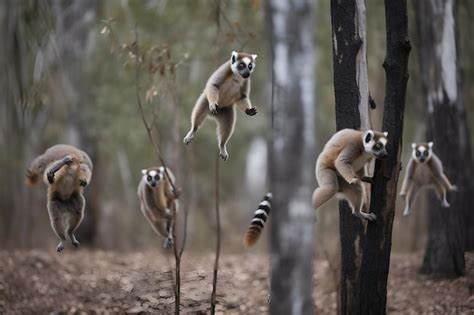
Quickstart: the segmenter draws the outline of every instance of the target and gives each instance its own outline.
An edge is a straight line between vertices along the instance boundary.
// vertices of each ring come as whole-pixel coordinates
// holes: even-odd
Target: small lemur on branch
[[[74,247],[78,247],[80,243],[77,240],[74,234],[82,221],[84,215],[85,199],[83,195],[83,188],[89,184],[91,179],[93,166],[89,156],[83,151],[69,145],[55,145],[46,150],[44,154],[38,157],[31,163],[26,175],[27,183],[32,186],[37,184],[42,175],[44,181],[48,186],[47,205],[50,222],[53,230],[60,240],[56,248],[59,253],[64,249],[64,240],[70,242]]]
[[[250,116],[257,114],[257,109],[251,103],[249,98],[250,94],[250,75],[254,71],[257,55],[253,54],[241,53],[233,51],[230,60],[219,67],[209,78],[203,92],[198,99],[193,109],[191,119],[191,128],[183,140],[186,145],[192,141],[198,129],[206,118],[209,116],[215,119],[217,124],[217,137],[220,157],[226,161],[229,155],[227,151],[226,145],[233,132],[235,124],[235,112],[234,105]]]
[[[165,249],[171,248],[174,242],[173,237],[173,227],[176,213],[178,210],[178,204],[179,192],[172,189],[175,184],[175,177],[169,168],[165,171],[164,167],[153,167],[141,170],[142,178],[139,184],[137,193],[141,204],[141,211],[152,227],[157,234],[165,238],[163,245]]]
[[[365,188],[360,181],[371,182],[371,178],[365,177],[365,169],[368,164],[374,157],[378,159],[384,159],[388,155],[386,150],[387,138],[388,134],[371,130],[363,131],[348,129],[343,129],[334,134],[331,139],[327,142],[323,150],[317,159],[315,172],[319,187],[314,190],[312,200],[315,210],[331,199],[335,195],[339,198],[344,199],[348,202],[353,214],[361,219],[372,220],[376,219],[375,213],[365,213],[368,209],[366,202],[366,195]]]
[[[417,194],[421,188],[433,188],[443,207],[448,207],[450,206],[446,199],[446,195],[447,191],[457,191],[457,187],[452,185],[444,173],[441,160],[432,152],[433,142],[427,143],[412,143],[412,155],[409,161],[406,169],[405,176],[400,193],[400,195],[406,202],[406,206],[402,215],[407,216],[411,214],[411,207],[415,199]]]

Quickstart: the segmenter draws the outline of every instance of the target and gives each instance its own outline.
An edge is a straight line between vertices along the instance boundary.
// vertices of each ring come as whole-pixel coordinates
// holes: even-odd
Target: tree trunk
[[[434,142],[433,150],[444,164],[444,170],[448,178],[459,187],[459,192],[449,193],[448,199],[451,205],[449,209],[442,208],[439,201],[431,194],[429,203],[428,222],[428,240],[423,264],[420,270],[422,273],[452,276],[459,276],[464,274],[465,265],[464,254],[466,247],[466,226],[469,222],[472,202],[473,188],[470,177],[473,170],[466,114],[458,86],[460,82],[458,71],[456,33],[455,5],[454,0],[445,1],[414,1],[416,15],[417,33],[419,41],[419,57],[423,96],[427,111],[428,118],[427,139]],[[458,168],[462,164],[462,171]]]
[[[368,224],[363,248],[364,252],[362,262],[360,278],[361,288],[360,314],[386,314],[387,284],[390,262],[392,231],[397,193],[397,185],[401,164],[401,155],[405,101],[408,77],[408,57],[411,49],[408,34],[408,21],[406,0],[385,0],[386,34],[386,57],[383,65],[386,73],[386,85],[382,129],[388,133],[388,141],[387,146],[388,156],[385,160],[376,162],[370,209],[377,215],[377,220]]]
[[[312,294],[313,287],[312,278],[313,270],[312,266],[314,250],[314,211],[310,205],[313,176],[308,170],[314,168],[315,133],[314,118],[315,97],[314,92],[315,80],[314,73],[315,69],[313,39],[314,28],[313,17],[313,2],[308,0],[275,0],[267,2],[268,29],[271,34],[271,47],[273,54],[273,73],[272,140],[269,147],[270,157],[270,183],[274,198],[273,202],[271,240],[271,301],[270,310],[272,314],[314,314]]]
[[[362,129],[371,129],[366,56],[365,5],[363,0],[346,0],[342,1],[331,0],[331,15],[333,39],[334,84],[336,107],[336,129],[340,130],[345,128]],[[340,222],[341,262],[340,297],[339,306],[341,314],[353,314],[359,299],[358,279],[361,259],[361,246],[364,234],[364,226],[359,218],[353,216],[347,202],[343,201],[339,204]]]

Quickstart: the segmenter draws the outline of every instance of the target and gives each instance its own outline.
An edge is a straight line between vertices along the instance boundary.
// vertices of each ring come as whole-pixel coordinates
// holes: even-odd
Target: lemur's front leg
[[[47,175],[48,182],[51,184],[54,183],[54,177],[55,173],[61,169],[64,165],[68,165],[72,163],[74,161],[74,157],[70,156],[71,155],[66,155],[63,159],[59,160],[48,170]]]

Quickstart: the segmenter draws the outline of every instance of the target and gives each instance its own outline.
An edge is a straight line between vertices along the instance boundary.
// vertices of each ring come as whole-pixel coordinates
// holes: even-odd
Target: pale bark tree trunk
[[[408,77],[408,59],[411,48],[408,33],[408,20],[406,0],[385,0],[386,38],[386,56],[383,64],[386,75],[386,82],[382,129],[388,133],[388,141],[387,146],[388,156],[385,160],[376,162],[372,191],[370,212],[377,214],[376,221],[368,223],[363,248],[363,257],[360,272],[360,306],[354,314],[386,314],[387,284],[390,262],[392,231],[396,200],[398,179],[401,168],[401,156],[405,100]]]
[[[331,3],[331,12],[333,44],[334,85],[336,105],[336,126],[337,130],[348,128],[359,129],[371,129],[371,124],[369,102],[369,95],[366,56],[366,31],[365,4],[363,0],[346,0],[342,1],[334,0]],[[360,250],[364,235],[364,226],[360,219],[352,215],[347,202],[343,201],[340,206],[341,273],[339,299],[339,307],[341,314],[353,314],[354,307],[358,304],[359,294],[358,282],[361,258],[362,254]]]
[[[313,36],[314,30],[313,11],[313,2],[308,0],[274,0],[268,2],[266,9],[268,21],[268,29],[271,34],[271,49],[273,53],[273,69],[274,97],[272,111],[272,140],[269,147],[270,163],[270,185],[274,196],[272,216],[271,245],[271,301],[270,310],[272,314],[314,314],[312,294],[313,286],[312,276],[313,272],[312,264],[314,251],[314,234],[315,216],[310,203],[313,184],[313,174],[307,170],[314,169],[315,131],[314,120],[315,98],[314,94],[315,76]]]
[[[464,254],[466,247],[466,225],[469,221],[472,204],[473,187],[471,177],[473,169],[466,114],[459,87],[460,81],[458,66],[455,1],[451,0],[441,1],[428,1],[424,0],[413,2],[416,14],[417,33],[419,41],[419,57],[422,82],[422,89],[428,117],[427,140],[431,140],[435,143],[433,149],[443,163],[445,172],[448,178],[460,188],[458,192],[448,194],[448,199],[451,205],[449,209],[442,208],[439,201],[431,193],[428,211],[428,240],[423,264],[420,271],[424,273],[450,276],[455,275],[463,275],[465,267]],[[472,227],[467,226],[468,229],[472,232]]]

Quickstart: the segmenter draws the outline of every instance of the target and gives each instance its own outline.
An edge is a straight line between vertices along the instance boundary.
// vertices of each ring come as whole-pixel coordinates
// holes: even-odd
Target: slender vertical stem
[[[217,279],[219,259],[220,253],[220,243],[221,239],[220,230],[220,224],[219,201],[219,157],[220,156],[216,155],[215,170],[215,204],[216,226],[216,254],[214,263],[213,278],[213,288],[211,298],[211,314],[215,314],[216,298]]]

